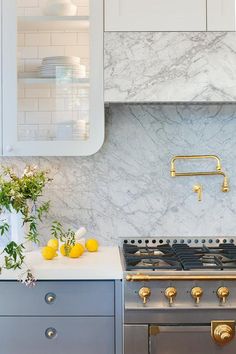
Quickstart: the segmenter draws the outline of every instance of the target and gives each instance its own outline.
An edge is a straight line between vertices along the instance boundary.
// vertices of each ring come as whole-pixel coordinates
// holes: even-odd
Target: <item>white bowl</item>
[[[44,14],[48,16],[76,16],[77,14],[77,6],[71,3],[65,2],[59,2],[57,3],[49,3],[47,7],[44,10]]]

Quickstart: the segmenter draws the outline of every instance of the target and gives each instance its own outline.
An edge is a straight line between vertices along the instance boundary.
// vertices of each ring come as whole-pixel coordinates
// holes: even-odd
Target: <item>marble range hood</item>
[[[188,102],[192,103],[197,102],[223,102],[236,103],[236,32],[230,32],[114,32],[105,32],[105,102],[143,103]]]

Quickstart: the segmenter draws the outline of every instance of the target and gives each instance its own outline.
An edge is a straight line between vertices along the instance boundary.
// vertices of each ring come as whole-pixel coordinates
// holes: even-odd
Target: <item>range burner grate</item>
[[[155,246],[150,246],[146,245],[142,246],[124,243],[123,246],[123,250],[127,271],[134,270],[178,270],[191,270],[214,269],[218,270],[231,269],[236,269],[236,246],[232,243],[221,243],[215,247],[211,247],[204,245],[196,247],[192,247],[187,244],[173,243],[175,244],[163,244]]]

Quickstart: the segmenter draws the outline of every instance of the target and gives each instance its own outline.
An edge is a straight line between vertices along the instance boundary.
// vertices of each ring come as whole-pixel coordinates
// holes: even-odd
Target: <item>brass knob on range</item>
[[[213,338],[218,344],[223,345],[224,345],[230,342],[234,338],[235,332],[233,327],[227,324],[219,324],[213,329],[212,336]]]
[[[151,296],[151,289],[147,287],[142,287],[139,291],[139,295],[142,300],[143,300],[143,304],[146,304],[147,303],[147,299]]]
[[[166,297],[169,301],[170,306],[172,303],[173,305],[174,299],[176,297],[177,293],[177,289],[173,287],[168,287],[165,291],[165,295]]]
[[[219,289],[218,287],[217,294],[217,295],[223,304],[225,304],[228,296],[229,296],[230,292],[228,288],[226,287],[220,287]]]
[[[195,300],[196,304],[199,304],[200,302],[200,300],[203,294],[203,289],[200,287],[194,287],[193,289],[192,287],[191,294],[192,296]]]

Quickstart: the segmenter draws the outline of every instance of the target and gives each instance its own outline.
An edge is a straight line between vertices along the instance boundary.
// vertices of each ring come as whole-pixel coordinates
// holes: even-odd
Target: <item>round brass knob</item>
[[[228,325],[226,324],[221,324],[223,325],[219,325],[214,329],[213,336],[214,338],[217,343],[223,345],[228,343],[233,339],[234,335],[233,329]]]
[[[219,298],[222,302],[224,305],[226,302],[226,300],[230,293],[229,289],[226,287],[220,287],[219,289],[218,287],[217,294]]]
[[[199,304],[200,302],[200,300],[203,294],[203,289],[200,287],[194,287],[193,289],[192,287],[191,294],[192,296],[195,300],[196,304]]]
[[[143,300],[143,304],[146,304],[147,303],[147,299],[151,296],[151,289],[147,287],[142,287],[139,291],[139,295],[142,300]]]
[[[165,291],[165,295],[166,297],[169,301],[170,305],[173,304],[174,298],[176,297],[177,293],[177,289],[173,287],[168,287]]]

